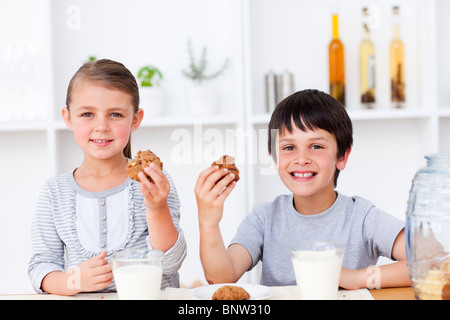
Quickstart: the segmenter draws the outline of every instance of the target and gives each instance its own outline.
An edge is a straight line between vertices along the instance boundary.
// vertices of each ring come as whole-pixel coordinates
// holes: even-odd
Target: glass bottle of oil
[[[329,73],[330,91],[330,95],[337,99],[345,107],[345,69],[344,52],[344,48],[343,43],[339,40],[338,18],[338,14],[333,14],[332,18],[333,32],[333,36],[332,40],[329,45]]]
[[[366,6],[363,10],[363,35],[359,50],[360,60],[360,87],[361,103],[364,108],[370,109],[375,107],[376,98],[376,94],[375,71],[375,49],[373,43],[370,38],[369,11]]]
[[[393,10],[393,39],[390,45],[390,69],[391,91],[391,103],[394,108],[400,108],[404,107],[405,101],[405,66],[404,45],[400,37],[399,14],[399,7],[394,5]]]

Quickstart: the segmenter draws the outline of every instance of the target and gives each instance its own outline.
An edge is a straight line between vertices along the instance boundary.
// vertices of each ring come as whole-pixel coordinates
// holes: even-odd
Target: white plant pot
[[[188,107],[191,115],[209,115],[217,113],[219,108],[219,92],[217,86],[209,84],[204,85],[193,85],[187,88],[187,93]]]
[[[144,111],[144,116],[159,116],[163,114],[165,101],[165,93],[163,88],[159,87],[140,87],[140,106]]]

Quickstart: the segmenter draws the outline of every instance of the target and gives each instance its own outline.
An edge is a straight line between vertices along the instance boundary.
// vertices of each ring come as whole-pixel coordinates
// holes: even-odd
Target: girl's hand
[[[223,212],[223,208],[225,200],[234,188],[236,184],[233,173],[228,174],[228,169],[222,169],[220,170],[218,166],[213,166],[201,172],[198,179],[194,190],[195,192],[198,207],[199,219],[200,225],[213,226],[217,226],[222,218]]]
[[[103,289],[112,283],[113,276],[112,271],[112,267],[105,258],[106,256],[106,251],[104,251],[92,258],[83,262],[77,266],[78,270],[75,270],[75,275],[79,277],[79,292],[89,292]]]
[[[154,163],[144,169],[145,173],[152,178],[153,182],[150,182],[146,175],[142,172],[137,173],[141,182],[139,185],[141,191],[144,197],[145,201],[145,205],[147,209],[152,210],[160,210],[167,207],[167,200],[170,190],[170,184],[168,180],[164,174]]]

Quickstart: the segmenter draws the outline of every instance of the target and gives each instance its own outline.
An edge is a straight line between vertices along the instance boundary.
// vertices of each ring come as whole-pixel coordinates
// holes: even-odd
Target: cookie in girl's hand
[[[145,175],[144,168],[153,163],[157,166],[163,171],[163,164],[158,156],[149,150],[144,151],[138,151],[134,159],[128,162],[126,167],[126,171],[129,177],[134,180],[140,181],[138,177],[138,173],[142,171]],[[146,174],[150,182],[154,181]]]

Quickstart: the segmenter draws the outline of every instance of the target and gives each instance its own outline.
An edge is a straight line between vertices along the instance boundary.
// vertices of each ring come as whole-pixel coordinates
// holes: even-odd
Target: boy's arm
[[[381,271],[381,287],[397,287],[410,286],[411,284],[407,263],[405,239],[404,228],[397,236],[393,246],[392,253],[392,257],[398,262],[386,265],[380,267]]]
[[[252,259],[248,251],[242,246],[238,244],[231,245],[227,250],[224,244],[219,227],[211,228],[202,228],[200,225],[200,256],[206,278],[209,284],[218,283],[234,283],[248,270],[252,263]]]
[[[227,250],[224,244],[219,226],[223,213],[223,206],[225,200],[234,188],[236,184],[233,174],[228,174],[228,170],[224,169],[221,170],[215,166],[207,169],[202,172],[199,177],[195,187],[195,191],[198,208],[200,239],[200,256],[206,278],[209,283],[213,283],[236,282],[248,268],[251,264],[252,260],[250,255],[246,249],[240,245],[233,245]]]
[[[375,289],[391,287],[402,287],[411,285],[407,263],[406,256],[404,229],[397,236],[392,249],[392,256],[397,262],[381,266],[373,266],[366,269],[357,270],[353,270],[342,268],[340,282],[340,286],[346,289],[355,289],[364,288]]]

